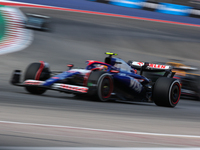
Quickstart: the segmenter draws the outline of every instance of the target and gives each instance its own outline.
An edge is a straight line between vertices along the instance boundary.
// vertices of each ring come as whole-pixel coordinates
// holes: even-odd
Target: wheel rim
[[[113,88],[112,83],[112,79],[109,77],[105,77],[102,82],[101,87],[101,95],[103,99],[109,98],[111,95],[112,90]]]
[[[178,102],[180,98],[180,94],[181,90],[180,92],[180,87],[178,83],[175,83],[172,88],[171,93],[171,100],[172,104],[176,105]]]

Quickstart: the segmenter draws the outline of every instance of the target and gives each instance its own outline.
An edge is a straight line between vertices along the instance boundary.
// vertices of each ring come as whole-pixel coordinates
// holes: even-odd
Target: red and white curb
[[[24,49],[30,45],[33,39],[33,35],[32,31],[24,28],[23,25],[25,18],[25,17],[19,9],[10,7],[0,7],[0,9],[5,20],[5,34],[3,38],[0,42],[0,55],[9,53],[19,51]]]

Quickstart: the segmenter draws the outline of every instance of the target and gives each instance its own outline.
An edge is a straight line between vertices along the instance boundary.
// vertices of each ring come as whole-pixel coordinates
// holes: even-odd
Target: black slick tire
[[[112,76],[108,73],[104,71],[100,71],[96,70],[97,71],[92,71],[89,77],[88,82],[89,83],[96,85],[95,88],[93,86],[92,90],[93,88],[92,97],[93,97],[99,101],[103,101],[103,102],[107,101],[111,99],[111,95],[114,89],[114,84]]]
[[[43,81],[49,78],[50,76],[51,75],[47,73],[50,71],[46,70],[46,72],[43,67],[42,69],[42,64],[40,63],[33,63],[29,65],[26,70],[24,78],[24,82],[26,80],[35,80],[37,79],[35,78],[39,78],[37,80],[40,80]],[[35,87],[28,86],[24,88],[29,92],[33,94],[41,95],[42,94],[47,90],[45,89],[44,89],[36,87]],[[38,77],[38,72],[40,69],[40,73]]]
[[[114,89],[113,84],[113,80],[111,76],[109,74],[105,73],[106,74],[102,74],[99,79],[98,82],[97,87],[98,91],[97,94],[98,92],[98,97],[100,101],[108,101],[111,97],[112,91],[113,93],[113,87]]]
[[[178,103],[180,98],[181,93],[181,89],[179,81],[176,79],[171,78],[161,77],[156,82],[153,88],[153,93],[152,98],[154,102],[157,106],[171,107],[175,107]]]

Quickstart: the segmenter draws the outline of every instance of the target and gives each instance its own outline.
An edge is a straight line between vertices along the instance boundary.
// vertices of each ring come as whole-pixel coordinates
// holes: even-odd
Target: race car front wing
[[[89,88],[84,86],[80,86],[67,84],[61,83],[54,83],[50,86],[44,86],[45,81],[35,80],[25,80],[24,82],[20,82],[21,71],[19,70],[15,70],[12,77],[10,82],[11,82],[12,85],[26,87],[36,87],[49,90],[54,90],[67,93],[88,93]]]

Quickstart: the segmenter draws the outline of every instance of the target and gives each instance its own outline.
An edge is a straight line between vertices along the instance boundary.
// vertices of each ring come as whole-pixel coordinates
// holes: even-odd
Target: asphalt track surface
[[[23,88],[11,86],[9,82],[12,70],[17,69],[25,70],[28,64],[42,60],[47,62],[51,65],[51,70],[59,70],[63,71],[67,69],[67,64],[72,63],[81,68],[85,66],[85,60],[91,59],[103,61],[105,56],[104,53],[107,51],[118,53],[120,57],[126,60],[152,61],[163,62],[176,59],[187,64],[198,67],[199,63],[200,35],[199,36],[200,28],[137,20],[86,14],[38,9],[23,8],[23,12],[29,12],[46,15],[52,17],[52,32],[46,32],[34,31],[34,40],[30,46],[22,51],[0,56],[0,70],[1,70],[0,83],[0,146],[38,146],[53,147],[57,146],[74,147],[200,147],[200,101],[181,99],[177,107],[173,108],[158,107],[153,103],[97,102],[93,100],[83,99],[76,98],[72,95],[51,91],[47,91],[44,95],[40,96],[28,94]]]

